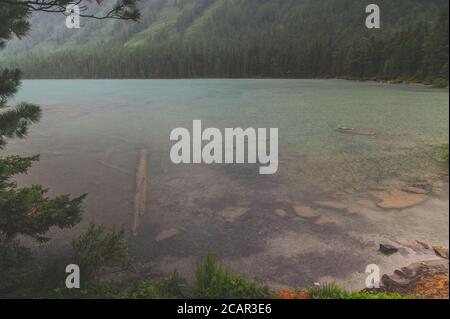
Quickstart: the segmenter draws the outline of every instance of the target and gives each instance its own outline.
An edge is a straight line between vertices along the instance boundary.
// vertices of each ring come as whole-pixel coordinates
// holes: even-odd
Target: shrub
[[[196,269],[196,277],[193,289],[193,294],[194,298],[205,299],[263,299],[271,297],[268,287],[259,284],[253,281],[240,276],[229,273],[223,266],[216,264],[215,260],[212,256],[208,256]]]
[[[86,232],[72,242],[76,262],[80,267],[81,271],[85,277],[89,278],[98,276],[100,271],[106,266],[115,267],[125,267],[131,264],[131,258],[128,254],[128,246],[123,234],[125,234],[123,229],[118,230],[114,228],[109,233],[103,225],[99,225],[91,224]]]
[[[91,282],[86,282],[82,285],[81,289],[77,289],[57,288],[52,290],[52,294],[51,294],[45,298],[60,299],[115,299],[120,298],[120,289],[115,284],[111,282],[107,282],[103,283],[95,282],[89,281]]]
[[[312,299],[348,299],[349,295],[349,293],[335,284],[325,284],[319,287],[308,288],[307,291],[311,298]]]
[[[168,299],[183,298],[185,297],[182,291],[185,286],[184,282],[175,271],[172,275],[159,281],[149,279],[138,282],[135,286],[124,294],[124,298],[129,299]]]
[[[148,279],[138,282],[134,287],[124,294],[124,298],[129,299],[168,299],[169,297],[162,292],[160,290],[157,283],[154,280]]]

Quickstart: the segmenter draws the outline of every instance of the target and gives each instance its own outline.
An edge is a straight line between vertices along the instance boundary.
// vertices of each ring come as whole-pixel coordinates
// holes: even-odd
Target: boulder
[[[439,298],[448,299],[449,286],[448,285],[448,261],[438,260],[419,262],[395,271],[393,275],[383,275],[381,280],[382,286],[382,290],[392,293],[398,293],[408,295],[414,295],[423,298]]]
[[[390,255],[394,254],[398,252],[398,248],[395,247],[391,245],[387,244],[380,244],[380,248],[379,249],[382,253],[386,255]]]

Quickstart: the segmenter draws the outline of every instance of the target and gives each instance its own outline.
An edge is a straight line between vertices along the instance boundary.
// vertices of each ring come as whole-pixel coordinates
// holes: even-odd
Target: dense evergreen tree
[[[20,234],[30,236],[39,240],[46,240],[43,236],[51,226],[68,227],[72,226],[79,222],[81,213],[81,202],[83,197],[72,199],[68,196],[63,196],[52,199],[48,198],[45,189],[36,185],[19,189],[13,179],[15,175],[26,172],[27,170],[38,157],[29,157],[9,156],[0,158],[0,241],[9,244]],[[20,71],[3,69],[0,73],[0,106],[3,110],[0,114],[0,150],[5,146],[7,138],[22,137],[26,136],[29,125],[39,120],[40,114],[39,107],[31,104],[23,103],[11,108],[7,103],[9,98],[15,94],[20,83]],[[0,35],[0,42],[9,39],[13,33],[19,36],[23,35],[27,30],[28,9],[7,5],[0,3],[2,19],[8,23],[3,25]]]
[[[4,156],[0,153],[0,295],[7,295],[13,293],[32,281],[35,269],[30,252],[16,240],[18,235],[27,236],[41,242],[49,240],[45,235],[51,227],[70,228],[80,222],[83,209],[82,205],[85,195],[74,198],[68,195],[64,195],[52,198],[47,195],[48,190],[38,184],[27,187],[19,188],[14,179],[16,175],[25,173],[39,157]],[[23,103],[13,107],[8,104],[9,99],[14,96],[20,84],[21,71],[14,69],[5,69],[0,67],[0,152],[4,149],[8,139],[25,137],[31,124],[39,120],[41,111],[39,107],[33,104]],[[5,42],[13,36],[21,37],[25,35],[29,28],[28,19],[31,11],[43,9],[58,12],[62,4],[66,4],[70,1],[8,1],[0,0],[0,46],[4,46]],[[127,20],[131,13],[120,7],[113,17],[119,17],[122,13]],[[109,242],[121,240],[121,233],[115,233]],[[134,1],[124,0],[124,4],[133,7]]]

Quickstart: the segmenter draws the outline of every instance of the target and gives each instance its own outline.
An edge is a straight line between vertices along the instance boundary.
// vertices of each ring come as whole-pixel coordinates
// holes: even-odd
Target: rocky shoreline
[[[397,270],[392,275],[383,275],[382,280],[382,291],[386,291],[392,293],[399,293],[405,295],[411,295],[420,298],[440,298],[449,299],[449,273],[448,248],[446,248],[447,252],[447,258],[437,260],[415,263]]]

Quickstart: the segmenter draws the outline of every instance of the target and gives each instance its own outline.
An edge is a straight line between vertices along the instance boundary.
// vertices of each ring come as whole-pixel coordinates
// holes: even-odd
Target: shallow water
[[[336,193],[344,192],[351,198],[372,189],[394,187],[398,184],[447,173],[448,169],[434,159],[435,146],[449,141],[449,90],[433,90],[400,85],[390,85],[331,80],[77,80],[25,81],[15,100],[40,104],[43,108],[43,119],[33,127],[27,140],[9,142],[7,152],[26,154],[41,153],[41,162],[35,165],[28,176],[19,178],[21,183],[40,183],[50,188],[52,193],[89,194],[84,223],[73,230],[62,232],[54,231],[54,236],[59,239],[54,245],[62,247],[91,220],[108,225],[123,224],[130,232],[133,221],[133,203],[135,191],[135,176],[141,148],[147,149],[148,189],[146,211],[140,218],[138,236],[129,238],[133,252],[140,260],[189,260],[212,252],[233,261],[251,257],[271,249],[279,250],[274,233],[287,232],[282,246],[300,234],[306,238],[323,243],[342,235],[342,229],[327,229],[306,224],[294,218],[294,223],[284,221],[273,212],[280,208],[289,216],[295,216],[294,206],[316,207],[315,201],[336,198]],[[257,165],[175,165],[170,162],[169,153],[171,145],[169,134],[176,126],[191,129],[194,118],[202,120],[203,127],[244,127],[279,128],[280,171],[274,176],[259,176]],[[344,126],[371,130],[377,134],[371,136],[336,133],[336,128]],[[160,232],[176,228],[178,233],[171,239],[160,241],[154,240]],[[359,227],[357,218],[347,220],[331,210],[341,222],[345,219],[348,232]],[[335,252],[337,259],[345,256]]]

